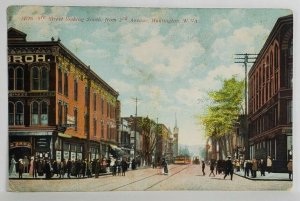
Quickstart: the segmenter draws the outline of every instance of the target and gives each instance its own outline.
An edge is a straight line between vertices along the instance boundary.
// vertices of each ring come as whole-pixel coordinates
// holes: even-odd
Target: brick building
[[[266,41],[248,75],[249,81],[249,130],[249,146],[250,158],[265,159],[270,155],[273,160],[273,165],[274,171],[285,171],[287,161],[292,155],[292,99],[293,95],[292,91],[293,61],[293,16],[289,15],[278,19]]]
[[[45,157],[58,160],[65,159],[88,159],[92,160],[101,157],[108,156],[111,148],[115,147],[117,143],[117,121],[120,116],[120,105],[118,102],[118,93],[61,43],[59,39],[56,42],[53,38],[48,41],[27,41],[25,33],[13,28],[8,28],[8,84],[9,88],[8,92],[9,106],[9,154],[17,159],[27,156]]]

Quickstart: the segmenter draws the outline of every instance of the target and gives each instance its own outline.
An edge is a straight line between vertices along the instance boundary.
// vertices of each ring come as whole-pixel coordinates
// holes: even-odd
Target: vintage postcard
[[[7,62],[8,90],[8,183],[7,190],[14,192],[78,192],[133,191],[291,191],[293,183],[293,12],[287,9],[199,8],[147,8],[15,5],[7,7]]]

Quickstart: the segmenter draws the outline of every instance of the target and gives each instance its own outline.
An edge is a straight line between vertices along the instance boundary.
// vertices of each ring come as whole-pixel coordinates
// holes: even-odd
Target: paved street
[[[146,168],[127,172],[126,176],[115,176],[107,175],[98,177],[100,178],[78,179],[51,179],[53,180],[33,179],[13,179],[9,180],[8,187],[8,191],[28,191],[57,192],[68,192],[73,191],[80,192],[115,191],[158,191],[181,190],[202,190],[225,191],[254,191],[259,190],[290,190],[292,187],[292,181],[254,181],[235,175],[234,174],[232,182],[228,176],[224,181],[223,175],[217,175],[214,177],[208,177],[210,170],[206,166],[206,174],[204,177],[202,174],[200,165],[169,165],[170,172],[169,175],[162,175],[159,169]]]

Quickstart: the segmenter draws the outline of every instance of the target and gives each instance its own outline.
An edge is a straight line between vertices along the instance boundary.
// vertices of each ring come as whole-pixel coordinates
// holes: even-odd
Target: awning
[[[121,148],[115,145],[110,144],[110,147],[114,150],[122,151],[121,150]]]
[[[58,135],[59,137],[68,138],[72,138],[72,136],[70,135],[59,132]]]
[[[9,135],[12,136],[51,136],[52,134],[52,132],[42,131],[35,131],[37,132],[29,131],[24,131],[16,132],[18,131],[10,132],[9,130]]]

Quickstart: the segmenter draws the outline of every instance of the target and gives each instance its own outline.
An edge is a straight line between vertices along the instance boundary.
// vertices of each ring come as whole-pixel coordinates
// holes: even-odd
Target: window
[[[24,72],[23,68],[19,67],[17,68],[16,69],[16,83],[15,88],[16,86],[15,90],[24,90]]]
[[[74,81],[74,100],[77,101],[78,99],[78,82],[76,78]]]
[[[105,99],[101,98],[101,106],[102,116],[104,113],[104,100]]]
[[[31,103],[31,124],[34,125],[38,125],[39,123],[39,106],[38,102],[35,101]]]
[[[94,119],[94,137],[96,137],[97,131],[97,121],[98,120]]]
[[[64,106],[64,124],[65,124],[69,123],[67,122],[68,112],[68,106],[66,103]]]
[[[41,88],[39,89],[44,90],[48,90],[49,77],[49,73],[48,68],[44,67],[42,67],[41,70]]]
[[[8,74],[9,72],[9,79],[8,82],[9,80],[8,87],[9,85],[9,90],[14,90],[14,69],[10,67],[9,70]]]
[[[105,137],[104,136],[104,123],[105,122],[101,121],[101,138]]]
[[[14,125],[14,107],[15,107],[14,103],[10,102],[9,103],[9,108],[8,106],[9,112],[9,125]]]
[[[37,67],[33,67],[31,68],[32,78],[32,90],[39,90],[39,79],[40,81],[39,72],[39,68]]]
[[[59,102],[58,105],[58,123],[61,127],[62,123],[62,119],[63,107],[62,102]]]
[[[293,39],[291,38],[288,44],[288,51],[289,57],[292,57],[293,55]]]
[[[17,103],[16,101],[15,108],[15,125],[23,125],[24,123],[24,107],[23,103],[18,101]]]
[[[97,99],[96,93],[94,93],[94,111],[96,111],[96,97]]]
[[[292,100],[288,100],[287,103],[287,123],[292,123],[293,113],[292,104]]]
[[[271,52],[270,59],[270,76],[273,77],[273,52]]]
[[[64,74],[64,95],[67,96],[68,96],[68,74],[66,71]]]
[[[108,101],[107,103],[107,117],[109,117],[110,111],[110,105]]]
[[[110,139],[110,128],[108,123],[107,126],[107,138]]]
[[[85,114],[84,119],[85,125],[84,126],[86,135],[88,132],[88,116],[89,115]]]
[[[47,102],[43,101],[41,104],[41,125],[48,125],[48,106]]]
[[[85,87],[85,106],[88,106],[88,89],[89,88]]]
[[[76,132],[77,130],[78,116],[78,112],[76,107],[74,110],[74,126]]]
[[[274,53],[274,66],[276,71],[278,69],[278,65],[279,61],[278,62],[279,58],[278,51],[278,46],[276,43]]]
[[[62,93],[62,71],[60,67],[58,70],[58,92],[61,93]]]

